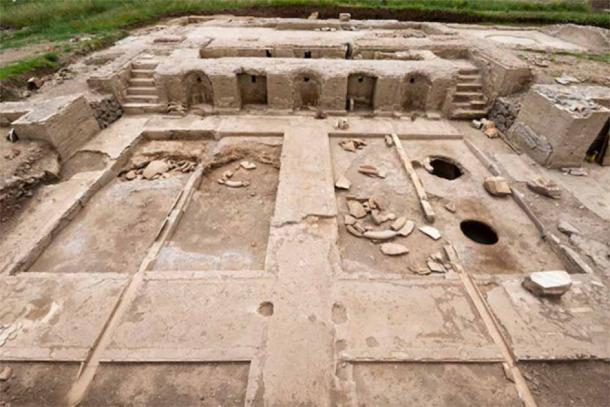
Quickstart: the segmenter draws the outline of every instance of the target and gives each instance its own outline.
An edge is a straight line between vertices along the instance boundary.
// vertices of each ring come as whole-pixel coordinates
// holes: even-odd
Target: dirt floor
[[[96,376],[89,395],[80,405],[87,406],[116,405],[145,406],[165,406],[169,405],[184,406],[243,406],[245,399],[245,392],[248,374],[248,363],[201,364],[193,363],[187,365],[162,363],[158,364],[132,364],[104,364]]]
[[[0,405],[7,406],[22,406],[27,407],[61,405],[67,392],[78,373],[79,365],[75,363],[38,363],[34,362],[22,363],[8,363],[2,362],[1,368],[10,367],[13,373],[8,380],[0,382]]]
[[[214,160],[223,163],[205,174],[198,189],[195,193],[175,233],[161,251],[154,267],[155,270],[263,270],[270,223],[273,212],[278,180],[280,146],[266,146],[253,140],[247,140],[239,144],[223,146],[231,151],[227,153],[221,148]],[[218,182],[227,172],[232,173],[229,181],[249,183],[247,187],[233,188]],[[245,161],[255,163],[256,169],[246,169],[240,164]],[[230,157],[233,151],[237,151],[236,157]]]
[[[541,407],[555,406],[559,407],[570,406],[605,406],[610,398],[610,363],[603,361],[569,361],[559,362],[525,362],[521,364],[525,376],[535,397],[537,404]]]
[[[412,363],[398,364],[389,364],[363,363],[354,366],[354,375],[360,406],[400,406],[404,405],[453,406],[489,405],[500,406],[520,406],[521,402],[512,385],[506,378],[500,365],[494,364],[425,364]]]

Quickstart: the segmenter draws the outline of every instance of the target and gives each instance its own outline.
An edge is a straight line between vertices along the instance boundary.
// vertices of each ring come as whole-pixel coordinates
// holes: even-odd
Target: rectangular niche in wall
[[[350,111],[367,110],[373,110],[374,107],[373,102],[377,78],[376,77],[364,74],[351,74],[348,78],[348,84],[346,106],[346,110]]]
[[[263,75],[249,74],[243,73],[237,75],[242,107],[243,105],[267,105],[267,77]]]

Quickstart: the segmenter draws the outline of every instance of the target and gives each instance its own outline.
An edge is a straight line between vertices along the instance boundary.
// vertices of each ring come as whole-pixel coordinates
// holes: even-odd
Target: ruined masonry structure
[[[343,13],[340,19],[290,19],[223,16],[185,17],[142,29],[78,65],[87,75],[19,102],[0,103],[0,131],[18,135],[14,143],[6,141],[7,160],[19,160],[20,148],[44,146],[53,165],[39,169],[36,178],[11,177],[9,198],[18,196],[0,222],[0,405],[303,406],[518,406],[557,405],[552,397],[594,406],[607,390],[609,315],[608,208],[590,203],[605,190],[580,197],[565,185],[575,178],[546,167],[580,167],[592,149],[608,143],[609,88],[594,86],[533,85],[532,67],[514,52],[524,44],[538,51],[584,52],[585,46],[570,42],[558,27],[554,36],[539,28],[487,27],[354,19]],[[547,299],[521,286],[526,276],[545,270],[564,279],[560,298]],[[489,116],[497,120],[499,139],[490,140],[470,122]],[[26,200],[22,188],[44,181]]]

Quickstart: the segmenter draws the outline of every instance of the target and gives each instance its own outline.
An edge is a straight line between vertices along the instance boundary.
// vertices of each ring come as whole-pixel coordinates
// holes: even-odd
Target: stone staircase
[[[458,83],[452,101],[453,106],[452,119],[475,119],[483,117],[487,115],[487,102],[482,90],[482,79],[479,70],[474,68],[463,68],[459,70]]]
[[[123,109],[126,114],[159,113],[166,111],[166,106],[160,104],[154,79],[154,71],[159,62],[152,59],[142,59],[131,64],[131,76],[129,80],[129,86],[126,93],[125,103],[123,105]]]

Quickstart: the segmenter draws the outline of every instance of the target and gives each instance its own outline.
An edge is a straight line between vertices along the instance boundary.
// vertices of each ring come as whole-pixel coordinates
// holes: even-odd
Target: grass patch
[[[603,63],[610,64],[610,53],[599,54],[585,53],[571,53],[565,52],[560,54],[565,55],[569,55],[575,57],[579,59],[594,61]]]
[[[38,56],[26,59],[0,67],[0,81],[11,80],[36,71],[43,70],[53,70],[58,69],[61,65],[58,54],[54,52],[51,52]]]

